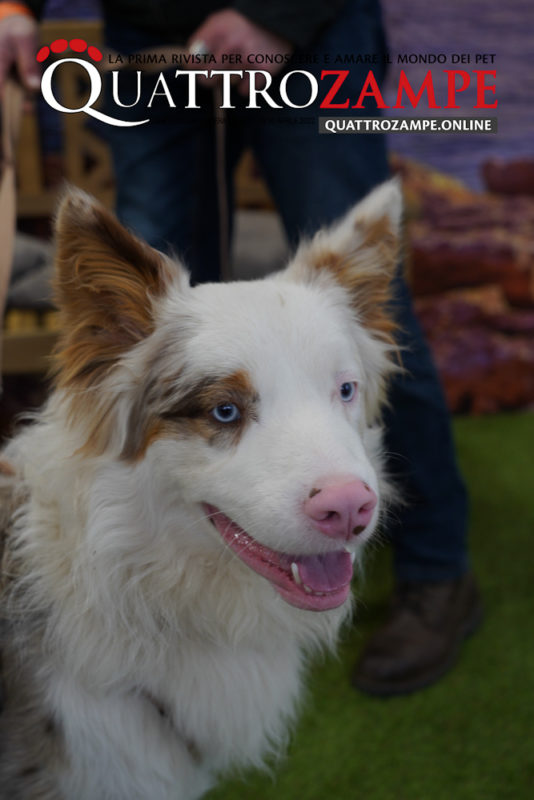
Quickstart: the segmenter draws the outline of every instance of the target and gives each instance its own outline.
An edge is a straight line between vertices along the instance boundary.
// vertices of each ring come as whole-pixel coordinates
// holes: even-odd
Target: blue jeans
[[[432,359],[413,311],[411,296],[400,271],[396,279],[395,311],[400,325],[406,375],[395,380],[391,393],[391,408],[386,413],[387,445],[391,470],[395,475],[409,504],[397,510],[390,532],[394,547],[396,576],[400,580],[430,581],[456,578],[468,568],[466,533],[467,511],[466,492],[456,464],[448,412]],[[213,101],[208,90],[199,91],[201,110],[184,109],[178,81],[168,78],[177,107],[170,110],[165,102],[153,108],[151,123],[135,128],[119,129],[106,126],[105,134],[112,148],[118,188],[117,211],[122,221],[158,248],[176,250],[191,270],[195,281],[218,280],[220,268]],[[317,134],[317,109],[244,109],[245,101],[235,94],[236,109],[226,112],[226,175],[229,208],[233,205],[232,172],[245,147],[252,148],[273,196],[290,242],[336,219],[389,174],[385,141],[381,135],[321,135]],[[368,53],[384,54],[385,44],[377,0],[350,0],[337,20],[305,54],[317,53],[318,63],[301,67],[320,76],[321,69],[349,68],[322,61],[323,54]],[[163,35],[157,42],[137,32],[109,24],[107,43],[121,54],[166,43]],[[370,65],[351,66],[342,97],[357,98]],[[291,87],[291,100],[304,103],[309,93],[308,83],[295,77]],[[134,79],[125,73],[120,75],[124,96],[129,96],[127,82]],[[376,78],[381,78],[382,63],[372,65]],[[124,110],[124,114],[139,119],[139,110]],[[369,116],[375,113],[367,107],[361,114]],[[357,113],[356,109],[332,113]]]

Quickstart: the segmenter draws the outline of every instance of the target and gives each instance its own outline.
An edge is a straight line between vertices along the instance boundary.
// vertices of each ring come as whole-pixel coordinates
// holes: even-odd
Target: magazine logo
[[[103,123],[119,127],[130,127],[148,123],[149,119],[134,121],[121,120],[110,116],[93,107],[99,100],[102,90],[102,76],[95,64],[77,57],[66,57],[53,62],[46,67],[43,73],[41,81],[41,89],[43,97],[50,107],[57,111],[70,114],[84,112]],[[52,84],[53,77],[57,68],[66,63],[78,64],[86,71],[89,82],[89,96],[86,102],[77,108],[70,108],[61,103],[55,95]],[[103,57],[101,51],[93,45],[89,45],[82,39],[73,39],[69,42],[63,39],[53,40],[50,46],[43,46],[36,55],[37,62],[43,63],[52,53],[59,54],[69,49],[76,53],[86,53],[94,62],[100,62]]]
[[[394,105],[386,102],[372,68],[356,87],[350,69],[323,69],[312,72],[301,68],[286,71],[275,84],[271,72],[259,69],[177,69],[170,76],[168,64],[182,64],[183,55],[172,54],[168,62],[164,55],[145,54],[125,57],[116,55],[114,61],[108,53],[108,63],[130,67],[134,64],[167,64],[163,72],[145,68],[135,71],[136,82],[135,97],[126,102],[121,98],[120,69],[103,68],[110,73],[112,101],[117,109],[145,106],[139,113],[144,116],[158,101],[176,109],[177,104],[172,92],[173,80],[182,82],[180,95],[183,109],[201,109],[197,89],[199,84],[213,81],[212,86],[217,86],[219,109],[235,109],[233,90],[236,82],[246,80],[248,99],[245,109],[273,108],[307,109],[318,101],[318,109],[330,111],[357,109],[365,110],[419,108],[452,110],[471,103],[474,109],[493,109],[497,107],[496,88],[496,70],[476,69],[468,71],[461,69],[428,70],[415,84],[403,68],[398,76]],[[37,55],[38,62],[45,62],[51,53],[58,55],[70,49],[74,54],[55,60],[45,68],[41,83],[43,98],[56,111],[71,114],[83,112],[105,124],[120,127],[145,125],[150,119],[127,120],[101,112],[97,106],[103,87],[102,69],[95,65],[104,58],[100,50],[81,39],[60,40],[42,48]],[[57,69],[68,64],[76,64],[85,71],[89,85],[89,97],[81,106],[72,109],[64,105],[54,91],[53,79]]]

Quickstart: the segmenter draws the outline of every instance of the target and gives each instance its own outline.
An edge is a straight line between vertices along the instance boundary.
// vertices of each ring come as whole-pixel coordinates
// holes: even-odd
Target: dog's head
[[[395,369],[393,323],[388,311],[391,279],[396,268],[401,208],[400,187],[393,181],[378,188],[339,222],[301,245],[286,270],[262,280],[190,287],[186,270],[126,231],[113,216],[81,192],[69,193],[61,204],[57,225],[57,298],[64,320],[57,358],[57,388],[76,446],[87,458],[116,463],[142,474],[167,505],[179,504],[196,522],[175,533],[194,547],[229,551],[266,580],[293,606],[315,610],[335,608],[347,599],[354,557],[375,529],[383,504],[379,421],[388,376]]]

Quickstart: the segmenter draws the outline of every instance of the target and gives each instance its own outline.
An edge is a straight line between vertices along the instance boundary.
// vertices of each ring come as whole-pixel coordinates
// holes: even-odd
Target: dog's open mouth
[[[238,557],[248,566],[271,583],[289,604],[307,610],[322,611],[336,608],[343,604],[348,597],[353,570],[351,554],[345,550],[340,550],[312,555],[294,555],[271,549],[257,541],[217,508],[208,504],[202,504],[209,519],[225,542]]]

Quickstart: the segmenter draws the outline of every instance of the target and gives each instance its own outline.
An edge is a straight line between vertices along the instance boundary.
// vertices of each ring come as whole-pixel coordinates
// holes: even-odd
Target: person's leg
[[[296,244],[302,234],[309,234],[337,219],[375,186],[390,177],[385,139],[382,135],[372,134],[364,135],[318,134],[318,104],[335,80],[335,76],[321,76],[322,71],[347,70],[348,75],[335,102],[349,98],[351,105],[355,103],[370,68],[369,64],[347,65],[335,61],[336,55],[383,53],[385,47],[379,10],[375,0],[349,0],[342,14],[313,47],[295,56],[313,56],[318,63],[290,66],[287,71],[305,70],[315,75],[320,89],[319,99],[308,108],[264,109],[260,112],[249,112],[248,121],[253,148],[275,200],[291,244]],[[287,91],[294,104],[304,104],[310,97],[310,84],[306,78],[296,74],[288,80]],[[319,115],[368,116],[374,112],[349,109],[338,111],[319,110]],[[381,62],[371,67],[378,80],[383,74],[385,65]],[[324,54],[330,54],[330,58],[324,61]]]
[[[380,654],[390,660],[385,667],[370,644],[377,687],[362,679],[359,687],[382,693],[411,690],[433,680],[449,666],[463,636],[478,618],[479,608],[475,590],[468,575],[466,491],[456,464],[449,414],[434,364],[415,316],[409,291],[400,270],[395,282],[395,310],[399,325],[400,344],[408,347],[402,358],[407,372],[394,380],[391,389],[391,409],[386,415],[386,445],[390,459],[390,469],[396,475],[408,505],[395,509],[396,521],[389,532],[394,545],[396,577],[399,587],[415,581],[419,606],[407,642],[402,635],[403,618],[395,615],[393,637],[389,628],[387,646]],[[253,129],[253,144],[292,243],[302,232],[310,233],[340,216],[375,185],[388,177],[387,153],[383,136],[318,134],[316,116],[294,110],[279,112],[281,119],[276,123],[276,112],[267,111],[271,123]],[[344,13],[316,46],[317,53],[383,53],[383,40],[377,3],[372,0],[364,3],[347,3]],[[352,67],[344,85],[345,95],[356,99],[370,66]],[[427,615],[442,620],[443,634],[439,640],[430,642]],[[296,118],[292,126],[283,120],[290,113]],[[296,122],[311,115],[313,121]]]
[[[394,560],[396,577],[401,581],[440,581],[460,577],[469,569],[469,560],[466,546],[468,507],[466,490],[458,470],[448,411],[432,357],[414,312],[409,289],[400,277],[395,286],[395,314],[399,324],[398,342],[403,347],[402,360],[405,372],[393,382],[389,396],[390,404],[385,413],[386,443],[390,458],[390,472],[407,503],[405,507],[397,511],[390,523],[389,533],[395,543]]]
[[[221,219],[231,228],[232,194],[231,169],[217,163],[217,132],[212,91],[198,88],[200,110],[185,109],[187,83],[174,82],[169,76],[176,107],[170,108],[164,97],[152,105],[149,123],[135,127],[101,126],[101,132],[110,145],[116,182],[116,212],[122,222],[156,248],[176,254],[191,272],[193,282],[218,281],[220,276],[221,262]],[[123,54],[161,45],[160,41],[148,41],[144,33],[122,28],[107,30],[107,43],[115,51]],[[133,102],[137,92],[137,78],[135,70],[122,70],[119,75],[120,98],[123,103]],[[139,119],[139,108],[145,108],[156,77],[147,73],[143,78],[142,100],[130,109],[121,109],[124,119]],[[227,162],[234,164],[241,143],[227,137],[225,143]],[[227,193],[224,203],[224,214],[221,214],[219,187],[220,181]],[[117,106],[113,103],[113,116],[118,116]]]
[[[192,272],[196,281],[217,279],[219,272],[219,245],[217,225],[218,217],[216,203],[217,196],[213,186],[213,172],[206,171],[211,136],[207,130],[195,131],[192,126],[178,130],[173,126],[161,125],[141,133],[136,128],[110,137],[117,188],[116,211],[122,222],[153,246],[165,252],[174,252]]]

